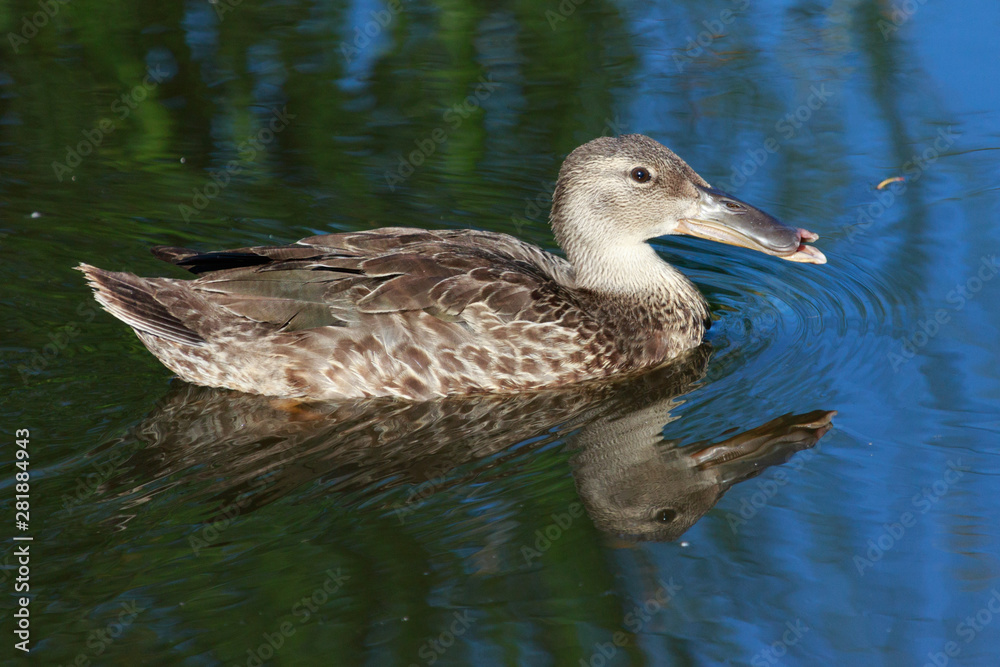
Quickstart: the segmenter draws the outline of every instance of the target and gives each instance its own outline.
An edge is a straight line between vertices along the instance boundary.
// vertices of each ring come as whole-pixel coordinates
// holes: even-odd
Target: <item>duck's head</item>
[[[795,262],[822,264],[827,260],[819,250],[804,244],[817,240],[818,235],[803,229],[786,226],[765,212],[711,186],[671,150],[647,136],[634,134],[594,139],[574,150],[566,159],[561,169],[554,194],[551,221],[557,240],[573,263],[593,261],[595,255],[627,257],[648,240],[662,236],[683,234],[748,248]]]

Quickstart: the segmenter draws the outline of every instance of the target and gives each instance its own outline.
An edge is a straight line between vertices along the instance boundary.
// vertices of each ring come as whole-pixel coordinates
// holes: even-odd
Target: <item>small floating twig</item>
[[[904,182],[905,178],[901,176],[897,176],[888,178],[879,183],[876,187],[877,190],[882,190],[887,186],[892,183],[899,182]]]

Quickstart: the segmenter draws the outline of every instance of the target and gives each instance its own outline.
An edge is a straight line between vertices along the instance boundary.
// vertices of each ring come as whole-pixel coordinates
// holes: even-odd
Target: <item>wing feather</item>
[[[316,328],[349,326],[369,315],[424,311],[449,321],[459,321],[472,303],[486,308],[501,321],[512,321],[528,314],[529,321],[545,320],[543,311],[570,298],[564,286],[572,281],[572,271],[565,261],[508,235],[470,230],[431,231],[406,228],[384,228],[379,230],[313,236],[288,246],[265,246],[204,253],[183,248],[159,247],[153,250],[157,257],[193,272],[200,277],[185,284],[232,316],[270,325],[281,331],[299,331]],[[468,317],[483,313],[478,307]]]

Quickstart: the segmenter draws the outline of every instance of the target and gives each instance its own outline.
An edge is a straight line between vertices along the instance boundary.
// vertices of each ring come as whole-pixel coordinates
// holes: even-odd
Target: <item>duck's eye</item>
[[[677,517],[677,512],[672,509],[663,509],[656,513],[656,520],[663,523],[669,523],[674,521]]]
[[[641,167],[636,167],[631,170],[630,174],[633,180],[640,183],[644,183],[650,181],[651,175],[648,169]]]
[[[725,203],[726,208],[730,211],[736,212],[745,210],[743,206],[735,202],[726,200]]]

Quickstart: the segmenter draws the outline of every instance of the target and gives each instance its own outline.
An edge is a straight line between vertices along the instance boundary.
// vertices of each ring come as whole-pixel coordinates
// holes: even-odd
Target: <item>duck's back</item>
[[[469,230],[441,231],[389,228],[375,231],[315,236],[290,246],[249,248],[201,254],[181,248],[156,248],[153,253],[200,276],[195,280],[144,278],[83,266],[100,302],[113,314],[131,325],[149,349],[177,374],[190,382],[270,395],[328,399],[391,395],[417,399],[446,395],[533,389],[599,377],[621,368],[621,356],[612,331],[597,318],[586,293],[574,289],[572,267],[562,259],[507,235]]]

